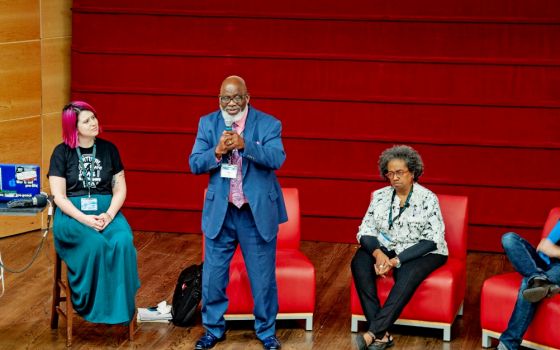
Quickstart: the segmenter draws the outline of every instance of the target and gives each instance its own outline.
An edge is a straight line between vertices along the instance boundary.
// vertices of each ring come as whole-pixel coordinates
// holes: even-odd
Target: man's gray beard
[[[241,120],[242,119],[245,112],[248,107],[248,105],[246,105],[245,108],[240,111],[236,114],[235,115],[231,115],[225,111],[226,110],[220,107],[223,119],[225,120],[229,118],[233,120],[233,122],[237,122]]]

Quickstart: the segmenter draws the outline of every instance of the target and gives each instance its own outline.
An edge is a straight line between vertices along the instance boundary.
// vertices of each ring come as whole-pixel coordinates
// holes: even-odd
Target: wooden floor
[[[315,242],[302,242],[302,250],[315,265],[317,276],[316,308],[312,332],[305,332],[303,323],[296,321],[284,321],[277,324],[277,334],[283,345],[283,349],[353,349],[353,335],[350,331],[349,288],[350,273],[349,264],[355,250],[356,245]],[[50,233],[47,243],[36,261],[27,272],[19,274],[6,273],[6,292],[0,299],[0,349],[65,349],[65,324],[62,319],[58,330],[50,330],[50,317],[53,265],[52,237]],[[154,305],[163,300],[170,302],[176,279],[182,268],[201,260],[201,238],[197,235],[146,232],[135,232],[135,242],[138,252],[138,265],[142,285],[137,296],[137,306],[144,307]],[[451,342],[442,342],[442,331],[399,326],[393,330],[397,349],[457,349],[468,350],[481,348],[481,332],[479,318],[480,289],[483,281],[491,275],[513,270],[503,254],[469,253],[468,258],[468,287],[463,316],[458,318],[453,326]],[[154,349],[192,349],[196,340],[204,333],[199,316],[195,327],[181,328],[166,324],[140,323],[133,343],[128,341],[125,327],[91,324],[75,316],[73,349],[121,348]],[[42,235],[39,231],[0,239],[0,251],[5,264],[13,268],[19,268],[29,260]],[[214,349],[262,349],[252,330],[252,322],[230,322],[226,340]]]

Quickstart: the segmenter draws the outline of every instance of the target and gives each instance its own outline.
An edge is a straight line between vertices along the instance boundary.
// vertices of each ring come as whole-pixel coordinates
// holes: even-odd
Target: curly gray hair
[[[411,147],[406,145],[397,145],[383,151],[380,156],[378,161],[378,165],[381,176],[385,179],[388,180],[385,174],[388,172],[388,163],[392,160],[396,159],[400,159],[404,161],[409,171],[413,174],[415,183],[418,179],[423,173],[424,169],[424,165],[421,157],[418,152]]]

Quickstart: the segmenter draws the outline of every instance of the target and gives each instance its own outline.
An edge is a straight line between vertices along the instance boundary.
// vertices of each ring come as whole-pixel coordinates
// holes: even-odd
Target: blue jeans
[[[554,258],[549,266],[543,261],[534,247],[527,241],[515,233],[511,232],[505,234],[502,238],[502,244],[506,254],[516,271],[520,273],[523,277],[514,309],[507,328],[501,335],[500,340],[509,350],[513,350],[518,349],[522,341],[523,336],[530,324],[534,316],[538,303],[530,303],[523,298],[522,292],[527,288],[529,281],[536,277],[540,277],[547,278],[551,283],[560,284],[560,261]]]

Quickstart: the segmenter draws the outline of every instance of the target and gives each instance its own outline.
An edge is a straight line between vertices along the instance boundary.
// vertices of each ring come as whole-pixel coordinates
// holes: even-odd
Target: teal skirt
[[[56,208],[53,227],[55,248],[61,258],[66,264],[68,268],[68,278],[72,293],[72,301],[75,311],[86,320],[94,323],[117,324],[129,323],[135,315],[135,295],[140,286],[137,268],[137,254],[133,242],[133,233],[124,216],[119,212],[111,223],[101,232],[95,230],[81,223]],[[110,207],[112,195],[91,195],[98,200],[98,210],[92,211],[85,211],[83,213],[97,215],[104,212]],[[79,209],[82,197],[69,197],[70,201]]]

